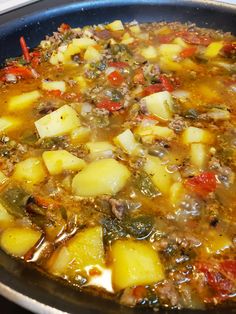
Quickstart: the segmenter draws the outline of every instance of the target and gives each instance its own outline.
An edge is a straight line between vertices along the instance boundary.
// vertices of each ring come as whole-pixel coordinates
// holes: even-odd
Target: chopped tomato
[[[228,55],[235,53],[236,53],[236,42],[228,42],[230,43],[226,43],[223,48],[224,53]]]
[[[220,263],[220,265],[221,269],[228,275],[233,278],[236,279],[236,260],[226,260]]]
[[[69,24],[63,23],[59,26],[58,30],[61,32],[64,32],[70,29],[71,28]]]
[[[200,45],[207,46],[212,42],[212,40],[211,38],[206,36],[202,36],[194,32],[182,31],[184,32],[178,32],[177,31],[176,36],[180,36],[184,41],[190,44]]]
[[[23,66],[7,66],[9,67],[5,67],[3,70],[5,74],[12,74],[16,76],[19,76],[23,78],[29,78],[33,77],[32,71],[28,68]]]
[[[158,35],[158,38],[159,42],[164,44],[165,43],[169,43],[174,40],[175,36],[176,37],[174,33],[169,33],[171,34],[162,35]]]
[[[89,270],[89,275],[92,276],[97,276],[101,275],[101,272],[98,268],[94,267],[93,268]]]
[[[30,53],[31,61],[32,65],[36,66],[40,63],[40,59],[41,55],[39,51],[35,51]]]
[[[193,47],[195,46],[191,47],[188,47],[182,50],[180,54],[180,57],[185,58],[186,58],[190,57],[194,55],[197,49],[197,47]]]
[[[124,77],[117,71],[114,71],[108,75],[108,79],[110,83],[114,86],[120,86],[123,82],[124,81]]]
[[[109,62],[108,65],[109,67],[124,68],[129,66],[130,65],[126,62],[116,61],[118,62]]]
[[[147,294],[147,289],[143,286],[136,286],[135,288],[134,286],[132,293],[133,291],[133,295],[137,300],[145,298]]]
[[[30,57],[29,50],[26,44],[25,40],[23,36],[21,36],[20,39],[20,43],[23,54],[25,61],[29,63],[31,58]]]
[[[217,265],[212,265],[209,263],[200,262],[202,263],[197,263],[196,266],[197,270],[203,273],[207,282],[209,286],[219,294],[221,295],[230,294],[232,291],[234,287],[233,286],[233,282],[224,276],[218,269]]]
[[[49,90],[45,92],[50,96],[57,98],[62,96],[62,92],[59,90]]]
[[[137,68],[139,69],[136,69],[134,74],[133,81],[136,84],[141,84],[141,85],[145,83],[145,79],[144,75],[143,70],[142,68]]]
[[[156,83],[158,84],[154,84],[144,88],[143,93],[144,96],[147,96],[152,94],[155,93],[159,92],[163,90],[163,85],[160,83]]]
[[[216,178],[214,173],[213,172],[209,172],[205,171],[207,172],[203,172],[197,176],[194,177],[187,180],[185,186],[186,184],[186,187],[203,197],[207,195],[211,192],[214,192],[216,188]]]
[[[97,108],[101,109],[105,109],[111,112],[119,110],[123,107],[122,106],[120,102],[116,102],[106,98],[104,99],[100,102],[97,104]]]
[[[162,75],[161,74],[160,79],[161,83],[163,87],[163,91],[164,90],[171,92],[175,89],[174,88],[169,79],[166,77]]]
[[[141,121],[142,120],[147,119],[148,120],[159,121],[158,117],[157,117],[153,115],[148,115],[150,114],[147,115],[143,114],[139,114],[137,117],[137,119]]]

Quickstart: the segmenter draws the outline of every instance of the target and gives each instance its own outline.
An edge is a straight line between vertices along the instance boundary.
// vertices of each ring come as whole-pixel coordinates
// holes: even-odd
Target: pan
[[[127,22],[135,19],[140,22],[169,21],[192,22],[201,27],[207,27],[235,33],[236,5],[216,2],[217,1],[161,0],[93,0],[87,1],[43,0],[0,16],[0,65],[7,57],[20,55],[20,48],[18,42],[20,36],[24,36],[28,44],[32,48],[39,44],[46,34],[50,34],[63,22],[69,24],[73,27],[107,22],[117,19]],[[104,313],[112,314],[119,313],[123,314],[154,313],[149,309],[132,309],[117,304],[110,300],[88,294],[67,286],[46,276],[22,262],[9,257],[4,252],[0,251],[0,292],[3,296],[35,313],[52,314],[67,313],[95,314]],[[158,313],[169,314],[202,314],[207,313],[199,310],[163,310]],[[236,313],[236,308],[219,309],[206,312],[216,314],[231,313]]]

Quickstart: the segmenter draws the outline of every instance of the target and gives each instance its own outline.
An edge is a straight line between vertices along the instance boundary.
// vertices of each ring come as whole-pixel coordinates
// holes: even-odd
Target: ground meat
[[[234,181],[235,176],[233,171],[232,171],[230,167],[224,166],[223,167],[220,161],[220,160],[215,157],[212,157],[209,163],[209,168],[217,172],[218,176],[217,174],[218,179],[225,187],[229,187]]]
[[[163,304],[167,303],[171,305],[173,307],[178,307],[178,309],[181,305],[180,304],[180,297],[175,287],[174,286],[173,282],[169,280],[165,280],[164,282],[158,285],[157,284],[156,291],[157,293],[161,303]]]
[[[175,131],[175,133],[179,133],[183,131],[188,126],[186,120],[185,122],[184,118],[177,115],[176,115],[173,120],[169,123],[168,127]]]
[[[111,39],[111,32],[109,30],[103,29],[105,30],[95,31],[94,30],[94,35],[100,39],[105,40],[109,39],[110,37]]]
[[[116,218],[121,219],[122,219],[122,217],[124,213],[127,208],[127,207],[124,201],[123,200],[119,200],[112,198],[111,199],[110,197],[109,202],[111,206],[111,210],[113,214],[114,214]]]

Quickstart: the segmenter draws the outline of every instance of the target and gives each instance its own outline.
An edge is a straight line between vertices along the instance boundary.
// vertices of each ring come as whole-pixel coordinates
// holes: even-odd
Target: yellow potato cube
[[[154,59],[156,58],[158,54],[156,49],[152,46],[148,46],[147,48],[143,48],[141,51],[141,55],[146,59],[149,60]]]
[[[144,126],[140,125],[135,131],[135,134],[139,135],[145,143],[145,139],[147,138],[150,139],[150,137],[154,140],[158,138],[164,138],[170,140],[175,137],[175,135],[174,131],[167,127],[157,126],[156,125]]]
[[[178,206],[182,199],[184,194],[185,194],[185,190],[183,184],[180,182],[176,182],[172,184],[170,188],[170,192],[169,199],[170,197],[170,202],[174,207]]]
[[[86,50],[84,55],[84,59],[89,62],[97,62],[101,60],[102,56],[100,52],[98,50],[91,46],[89,46]]]
[[[86,164],[84,160],[77,157],[65,150],[59,150],[55,151],[45,151],[42,156],[43,159],[46,166],[48,170],[51,175],[57,175],[66,170],[77,171],[78,171],[85,167]]]
[[[76,111],[68,105],[65,105],[50,114],[48,114],[35,122],[35,125],[39,134],[40,138],[50,137],[62,135],[70,133],[72,130],[80,126],[80,120],[78,116]]]
[[[31,185],[37,184],[41,182],[46,178],[47,174],[41,158],[34,157],[30,157],[16,164],[14,171],[12,176],[15,180],[20,181],[26,184]]]
[[[172,59],[178,57],[183,48],[178,44],[162,44],[158,47],[157,51],[159,55],[163,57]]]
[[[16,128],[20,125],[20,120],[16,118],[12,117],[4,116],[6,117],[0,117],[0,132],[5,131],[12,130]]]
[[[64,81],[51,81],[43,80],[42,83],[42,89],[45,90],[49,91],[56,90],[60,90],[63,94],[66,90],[66,85]]]
[[[197,168],[202,169],[205,167],[208,157],[208,148],[205,144],[199,143],[192,143],[190,149],[190,159],[191,163],[197,167]]]
[[[217,41],[219,42],[213,42],[208,45],[204,53],[204,56],[207,58],[213,58],[217,56],[222,48],[223,48],[224,43],[221,41]]]
[[[145,241],[123,240],[118,240],[113,244],[111,248],[112,268],[112,280],[115,290],[118,291],[125,288],[134,286],[139,285],[149,285],[160,281],[166,278],[165,277],[164,270],[157,252],[155,251],[149,243]]]
[[[145,164],[144,167],[145,172],[150,175],[153,182],[160,192],[164,194],[168,194],[172,183],[172,178],[171,174],[167,171],[165,165],[163,165],[161,160],[158,157],[148,156]]]
[[[160,69],[163,71],[179,71],[183,70],[183,68],[181,64],[181,63],[176,62],[174,61],[169,57],[160,57],[159,62]]]
[[[132,155],[133,154],[138,154],[140,146],[140,144],[136,141],[134,136],[131,130],[128,129],[126,130],[114,138],[113,140],[115,144],[116,145],[122,149],[122,150],[128,154]]]
[[[6,229],[5,229],[1,235],[0,241],[0,245],[3,250],[9,254],[19,257],[23,257],[39,240],[41,237],[41,232],[29,228],[17,227],[10,227]]]
[[[10,215],[4,206],[0,203],[0,228],[4,228],[8,227],[14,223],[14,219],[12,215]]]
[[[146,104],[148,111],[148,112],[156,116],[162,120],[170,120],[172,117],[173,99],[171,95],[168,91],[162,91],[164,92],[160,92],[152,94],[143,98],[142,97],[142,101]]]
[[[60,51],[56,52],[54,51],[51,56],[49,60],[49,62],[53,65],[58,65],[60,63],[64,63],[65,59],[63,52]]]
[[[134,34],[139,34],[141,31],[140,27],[137,23],[137,25],[134,25],[129,27],[130,31]]]
[[[130,44],[134,42],[134,38],[129,35],[129,33],[125,33],[122,38],[122,39],[121,43],[126,45]]]
[[[75,45],[77,45],[80,49],[84,49],[84,50],[88,48],[89,46],[93,46],[97,44],[95,40],[87,37],[81,37],[83,38],[79,38],[73,39],[74,46]]]
[[[188,46],[185,42],[181,37],[177,37],[173,40],[173,44],[176,44],[182,48],[187,48]]]
[[[210,230],[205,236],[206,241],[203,243],[203,247],[207,254],[219,254],[226,249],[230,248],[232,246],[232,242],[230,238],[227,235],[215,230]]]
[[[87,80],[82,76],[78,76],[73,79],[77,82],[77,83],[80,89],[80,91],[84,92],[88,87]]]
[[[115,147],[110,143],[106,141],[102,141],[100,142],[90,142],[86,143],[86,147],[88,148],[89,152],[93,154],[94,152],[95,154],[103,151],[114,151]]]
[[[89,138],[91,134],[91,129],[88,127],[82,127],[82,126],[80,127],[75,129],[71,132],[70,136],[72,141],[79,143],[83,143],[87,141]]]
[[[211,133],[207,130],[195,127],[187,127],[182,134],[182,140],[184,144],[189,145],[187,144],[197,143],[212,144],[214,141],[214,137],[212,133]]]
[[[66,243],[66,247],[64,246],[60,248],[54,254],[50,262],[51,265],[50,270],[55,274],[59,275],[68,273],[70,275],[76,275],[77,270],[83,270],[87,267],[91,266],[104,265],[104,251],[102,229],[101,225],[94,227],[88,228],[79,232],[70,240]]]
[[[73,178],[72,185],[72,190],[75,195],[88,197],[91,196],[96,196],[105,194],[109,195],[113,195],[120,191],[125,185],[130,176],[130,173],[127,167],[117,161],[113,159],[102,159],[100,160],[94,161],[88,165],[79,173]]]
[[[34,91],[28,92],[20,94],[21,95],[12,96],[9,101],[8,104],[8,108],[10,111],[21,110],[25,109],[29,107],[38,100],[41,96],[40,92],[36,90]]]
[[[124,30],[124,27],[121,21],[122,20],[116,20],[111,23],[107,25],[108,26],[106,27],[112,31],[119,31]]]

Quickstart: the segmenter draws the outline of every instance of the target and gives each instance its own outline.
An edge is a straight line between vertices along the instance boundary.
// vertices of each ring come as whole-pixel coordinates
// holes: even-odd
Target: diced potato
[[[103,151],[113,151],[115,148],[112,144],[107,141],[103,141],[101,142],[90,142],[86,143],[86,147],[88,148],[89,152],[93,154],[94,152],[95,154]]]
[[[164,138],[169,140],[173,138],[175,135],[174,131],[167,127],[158,126],[154,125],[149,125],[151,126],[140,126],[135,130],[135,134],[139,135],[142,139],[145,143],[146,142],[145,139],[148,138],[148,139],[152,138],[152,140],[154,140],[158,138]]]
[[[181,64],[181,63],[173,61],[170,57],[160,57],[159,62],[160,69],[163,71],[179,71],[183,70],[183,68]]]
[[[164,194],[168,194],[172,183],[172,179],[171,175],[166,169],[165,165],[163,165],[161,161],[158,157],[148,156],[145,164],[144,167],[145,172],[150,175],[153,182],[160,192]]]
[[[70,135],[72,141],[79,143],[83,143],[87,141],[89,138],[91,134],[91,129],[88,127],[82,127],[82,126],[73,130]]]
[[[97,226],[95,227],[88,228],[79,232],[70,240],[66,243],[66,247],[64,246],[55,252],[50,262],[51,264],[50,270],[55,274],[60,275],[60,274],[69,272],[69,274],[75,275],[78,269],[83,270],[89,266],[104,265],[104,251],[102,231],[102,226]]]
[[[8,178],[1,170],[0,172],[0,184],[4,184],[8,179]]]
[[[107,28],[111,30],[112,31],[117,31],[124,30],[124,27],[121,21],[122,20],[116,20],[111,23],[107,25]]]
[[[80,89],[80,91],[84,92],[87,88],[88,87],[87,80],[82,76],[78,76],[73,79],[77,82],[77,83]]]
[[[221,41],[217,41],[219,42],[213,42],[208,45],[204,53],[204,56],[207,58],[213,58],[217,56],[222,48],[223,48],[223,42]]]
[[[66,90],[66,85],[64,81],[51,81],[43,80],[42,83],[42,89],[45,90],[51,91],[52,90],[59,90],[64,93]]]
[[[125,33],[122,38],[122,39],[121,43],[126,45],[130,44],[134,42],[134,38],[129,35],[129,33]]]
[[[126,166],[113,159],[104,159],[100,160],[94,161],[88,165],[79,173],[73,178],[72,185],[72,190],[75,195],[82,196],[96,196],[106,194],[113,195],[120,191],[125,185],[130,176],[130,173]]]
[[[183,71],[183,69],[190,70],[199,71],[199,65],[195,63],[195,62],[188,58],[186,58],[180,62],[180,64],[182,68]]]
[[[45,151],[42,156],[43,159],[46,166],[48,170],[51,175],[57,175],[66,170],[77,171],[78,171],[85,167],[86,163],[83,159],[77,157],[65,150],[59,150],[55,151]]]
[[[211,133],[207,130],[195,127],[189,127],[185,129],[182,135],[182,139],[183,143],[187,145],[188,144],[197,143],[212,144],[214,140],[214,137],[212,133]]]
[[[84,59],[89,62],[99,62],[97,61],[101,60],[102,56],[100,52],[98,50],[91,46],[89,46],[86,50],[84,55]]]
[[[111,248],[112,268],[112,280],[114,287],[116,291],[129,287],[140,285],[147,285],[155,283],[165,279],[164,270],[157,252],[155,251],[149,243],[145,241],[123,240],[118,240],[113,244]]]
[[[30,157],[16,164],[13,174],[13,178],[18,181],[20,181],[26,184],[31,185],[37,184],[41,182],[46,178],[47,174],[41,158],[34,157]]]
[[[195,165],[198,169],[202,169],[205,167],[208,157],[208,149],[206,145],[201,143],[193,143],[191,144],[190,153],[190,160],[193,165]]]
[[[205,236],[206,241],[205,242],[203,246],[203,247],[208,254],[219,254],[226,249],[227,249],[232,246],[232,242],[230,238],[225,234],[219,232],[215,230],[210,230]]]
[[[53,65],[58,65],[59,63],[63,63],[65,62],[65,58],[63,52],[60,51],[56,52],[54,51],[51,56],[49,60],[49,62]]]
[[[170,188],[170,193],[169,198],[170,196],[170,202],[174,207],[178,206],[182,199],[184,194],[185,194],[185,190],[183,184],[180,182],[176,182],[172,184]]]
[[[165,91],[161,92],[155,93],[145,97],[142,99],[145,103],[147,107],[149,113],[153,114],[159,118],[163,120],[170,120],[172,117],[173,99],[171,95],[168,91]]]
[[[4,228],[9,227],[12,223],[13,225],[14,220],[13,216],[9,214],[5,207],[0,203],[0,228]]]
[[[41,236],[41,232],[29,228],[17,227],[10,227],[6,229],[5,229],[2,234],[1,236],[0,243],[1,248],[6,252],[12,255],[19,257],[23,257],[39,240]]]
[[[6,117],[0,117],[0,132],[5,131],[12,130],[16,128],[20,125],[20,120],[16,118],[12,117],[4,116]]]
[[[159,55],[165,57],[165,58],[169,58],[173,60],[173,58],[174,58],[178,57],[183,48],[178,44],[161,44],[158,48],[157,50]]]
[[[41,95],[39,91],[35,90],[35,91],[28,92],[20,94],[21,95],[12,96],[9,101],[8,103],[8,107],[10,111],[21,110],[25,109],[29,107],[39,99]]]
[[[156,58],[158,54],[156,49],[152,46],[148,46],[147,48],[143,48],[141,51],[141,55],[146,59],[149,60],[154,59]]]
[[[39,134],[41,138],[57,136],[67,134],[71,132],[74,129],[80,126],[80,120],[75,110],[69,106],[65,105],[53,112],[41,118],[35,122],[35,125]]]
[[[185,42],[181,37],[177,37],[173,40],[173,44],[177,44],[179,46],[183,48],[187,48],[188,46]]]
[[[138,152],[139,144],[135,139],[135,138],[131,130],[128,129],[126,130],[117,136],[113,139],[114,143],[128,154],[134,154]]]
[[[139,34],[141,31],[140,27],[137,23],[137,25],[134,25],[129,27],[130,31],[134,34]]]

